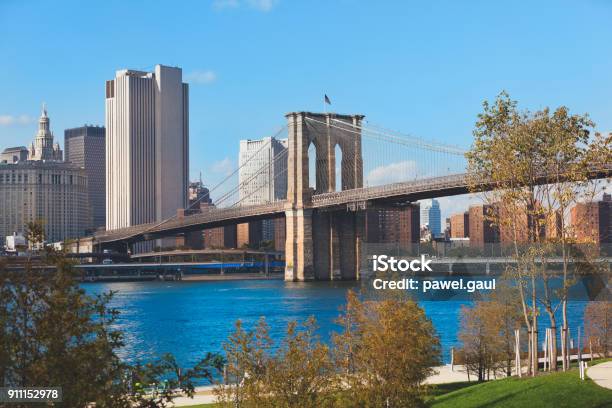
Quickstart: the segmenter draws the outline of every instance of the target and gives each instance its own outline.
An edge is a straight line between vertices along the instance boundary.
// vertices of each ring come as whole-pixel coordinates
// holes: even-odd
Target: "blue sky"
[[[0,148],[28,143],[34,135],[41,102],[46,100],[56,136],[63,143],[63,129],[88,123],[104,124],[104,81],[113,77],[116,70],[124,68],[149,69],[158,63],[183,67],[186,80],[191,84],[191,138],[190,169],[194,178],[200,170],[211,184],[227,166],[237,163],[239,139],[270,136],[284,124],[284,113],[295,110],[322,110],[322,93],[329,94],[336,112],[365,114],[371,122],[428,139],[469,147],[474,121],[484,99],[491,99],[504,88],[525,108],[565,105],[575,112],[588,112],[602,130],[612,130],[612,4],[602,0],[582,1],[495,2],[487,1],[321,1],[257,0],[163,1],[0,1]]]

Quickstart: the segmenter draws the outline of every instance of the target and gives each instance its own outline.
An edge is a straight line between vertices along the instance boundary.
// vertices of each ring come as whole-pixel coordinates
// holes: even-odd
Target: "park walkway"
[[[598,385],[605,388],[612,389],[612,361],[608,361],[603,363],[597,364],[591,367],[587,368],[586,375],[590,378]]]
[[[216,402],[216,398],[213,393],[214,386],[200,386],[195,388],[195,393],[193,398],[184,397],[180,397],[176,398],[170,406],[177,407],[181,407],[197,405],[202,404],[211,404]]]

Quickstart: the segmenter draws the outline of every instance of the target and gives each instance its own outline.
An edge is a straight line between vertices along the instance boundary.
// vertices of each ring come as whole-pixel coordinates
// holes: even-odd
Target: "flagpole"
[[[326,104],[327,106],[325,99],[325,95],[324,98],[323,103],[324,109],[324,111],[323,109],[325,116],[327,112],[326,111]]]

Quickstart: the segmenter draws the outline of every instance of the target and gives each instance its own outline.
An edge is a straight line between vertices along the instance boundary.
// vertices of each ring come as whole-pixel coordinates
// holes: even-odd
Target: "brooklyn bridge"
[[[286,123],[276,135],[280,136],[286,132],[289,147],[261,166],[251,178],[237,181],[236,176],[241,168],[256,157],[256,152],[210,191],[221,192],[212,209],[189,215],[188,211],[158,222],[96,233],[92,240],[102,248],[124,249],[135,243],[173,236],[189,232],[265,219],[285,217],[286,232],[285,253],[285,279],[292,281],[342,279],[349,280],[357,278],[365,227],[365,210],[379,206],[398,206],[424,199],[465,194],[475,187],[480,190],[487,190],[490,186],[471,183],[466,172],[465,149],[451,145],[431,142],[367,123],[363,115],[343,115],[331,113],[294,112],[286,114]],[[255,176],[283,163],[282,168],[267,179],[269,183],[286,182],[286,195],[257,205],[247,204],[248,199],[239,193],[246,184],[254,182]],[[612,172],[612,165],[602,169],[594,169],[589,178],[608,178]]]

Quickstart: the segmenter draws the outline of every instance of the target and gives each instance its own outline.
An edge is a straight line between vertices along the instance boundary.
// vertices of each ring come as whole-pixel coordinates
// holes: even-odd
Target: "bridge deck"
[[[289,202],[284,200],[258,205],[217,209],[213,208],[202,213],[181,217],[176,217],[160,223],[149,223],[95,234],[96,243],[136,240],[144,238],[152,239],[168,235],[254,220],[282,216]],[[424,199],[465,194],[470,191],[470,181],[467,172],[454,175],[368,187],[313,195],[311,207],[319,209],[336,207],[353,203],[371,201],[408,201],[412,202]],[[609,178],[612,174],[612,163],[601,170],[594,170],[590,178]],[[479,189],[489,189],[490,185],[482,182]],[[543,178],[542,184],[547,181]]]

